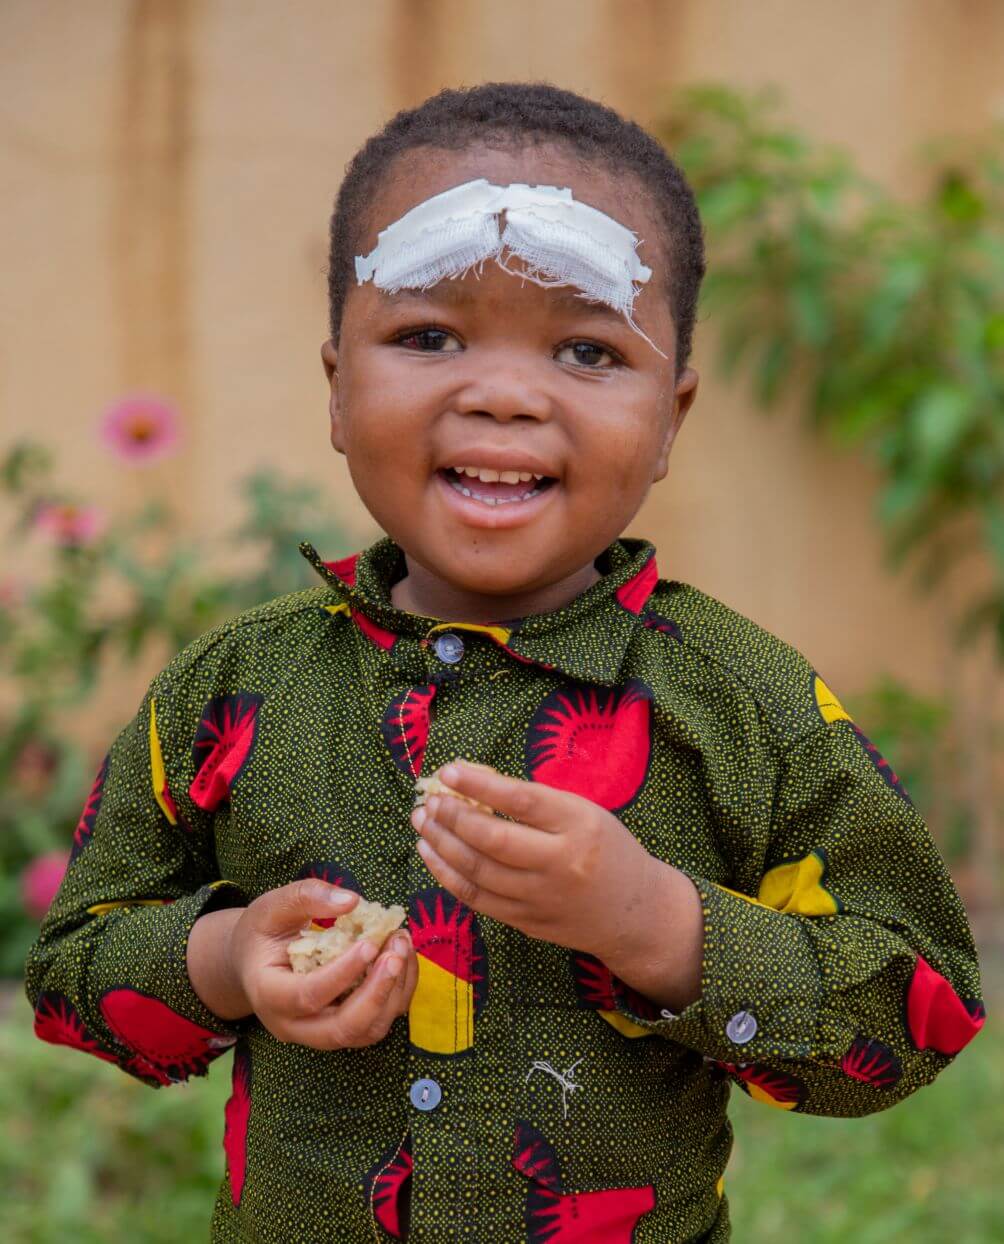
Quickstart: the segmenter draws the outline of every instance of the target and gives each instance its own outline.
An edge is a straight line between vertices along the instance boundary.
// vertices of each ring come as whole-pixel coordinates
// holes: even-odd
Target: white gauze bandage
[[[488,259],[494,259],[504,271],[543,286],[574,286],[584,299],[606,304],[624,316],[630,326],[658,350],[632,319],[635,297],[653,273],[637,256],[638,237],[630,230],[597,209],[573,199],[571,189],[515,183],[502,187],[479,178],[448,190],[421,203],[379,233],[376,247],[367,256],[354,259],[358,283],[372,279],[377,288],[393,293],[401,289],[426,289],[445,279],[457,278]],[[522,262],[512,267],[513,256]]]

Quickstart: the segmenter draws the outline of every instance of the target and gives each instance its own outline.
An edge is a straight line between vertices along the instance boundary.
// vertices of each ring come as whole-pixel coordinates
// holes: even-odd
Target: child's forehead
[[[652,201],[635,176],[615,170],[604,163],[550,144],[535,144],[524,148],[480,145],[454,150],[435,148],[413,148],[399,154],[382,179],[357,239],[361,253],[367,253],[376,243],[379,232],[428,199],[461,184],[482,178],[496,185],[518,184],[555,186],[570,189],[575,199],[609,215],[642,239],[641,255],[646,249],[651,258],[658,245],[658,223]]]

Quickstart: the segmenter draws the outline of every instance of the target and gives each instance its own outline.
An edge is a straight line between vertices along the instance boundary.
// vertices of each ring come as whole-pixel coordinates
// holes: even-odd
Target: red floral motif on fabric
[[[408,926],[415,952],[472,985],[475,1018],[479,1015],[487,995],[487,961],[479,924],[474,912],[443,889],[431,888],[415,894],[411,899]]]
[[[946,1056],[953,1056],[963,1049],[982,1027],[985,1021],[985,1013],[980,1003],[974,1001],[967,1005],[956,993],[947,979],[931,967],[922,957],[918,956],[916,966],[907,991],[906,1008],[907,1033],[917,1050],[931,1049]]]
[[[316,861],[304,866],[297,875],[296,879],[317,878],[342,889],[349,890],[362,895],[362,889],[358,881],[348,869],[334,861]],[[314,916],[310,918],[313,924],[326,929],[334,925],[338,917]]]
[[[71,864],[88,844],[93,834],[96,820],[100,806],[109,766],[109,757],[106,755],[97,773],[73,835],[70,858]]]
[[[211,1061],[235,1043],[235,1038],[220,1036],[183,1017],[158,999],[122,985],[107,991],[101,998],[100,1009],[106,1023],[118,1040],[135,1054],[127,1066],[136,1073],[161,1083],[169,1083],[202,1073]]]
[[[256,734],[258,712],[262,702],[261,695],[243,692],[235,695],[215,697],[205,705],[193,745],[193,756],[196,772],[189,793],[196,805],[207,811],[212,811],[229,799],[234,785],[250,759]]]
[[[647,775],[651,753],[652,717],[652,691],[646,684],[636,679],[614,689],[581,684],[567,684],[546,696],[530,724],[525,745],[526,772],[531,779],[587,798],[615,813],[629,806],[642,788]]]
[[[52,992],[45,992],[40,995],[35,1009],[34,1032],[38,1038],[49,1043],[68,1046],[93,1055],[100,1059],[114,1063],[118,1061],[115,1055],[103,1049],[87,1030],[78,1012],[66,996]]]
[[[659,1007],[615,976],[601,960],[588,954],[573,951],[570,956],[574,985],[580,1008],[617,1012],[619,1005],[624,1004],[636,1015],[644,1019],[653,1021],[659,1018]]]
[[[410,777],[416,778],[420,775],[431,724],[432,706],[437,690],[436,684],[410,688],[393,699],[384,713],[381,723],[381,732],[396,766]]]
[[[769,1105],[782,1106],[788,1111],[805,1101],[805,1085],[785,1071],[777,1071],[772,1067],[761,1066],[758,1062],[719,1062],[713,1059],[713,1065],[733,1079],[746,1093],[761,1100],[769,1097]]]
[[[379,1163],[364,1176],[364,1192],[373,1217],[381,1228],[396,1240],[406,1238],[409,1225],[411,1180],[413,1168],[410,1132],[400,1146],[396,1146],[385,1152]]]
[[[235,1051],[232,1072],[232,1093],[225,1106],[225,1123],[223,1143],[233,1205],[239,1205],[245,1181],[247,1162],[247,1135],[251,1106],[251,1064],[250,1055],[245,1045],[241,1044]]]
[[[890,1048],[879,1041],[859,1035],[841,1059],[841,1068],[845,1074],[854,1079],[880,1089],[891,1089],[900,1080],[902,1073],[901,1061]]]
[[[654,590],[658,580],[658,569],[654,553],[639,571],[616,591],[615,595],[618,603],[632,614],[639,615]]]
[[[573,1193],[563,1192],[559,1165],[553,1148],[537,1129],[522,1121],[517,1124],[514,1142],[513,1166],[530,1180],[525,1210],[528,1244],[632,1244],[639,1220],[656,1206],[654,1186],[610,1189]]]
[[[354,587],[356,582],[356,575],[359,553],[355,553],[344,558],[331,561],[321,561],[324,567],[350,587]]]

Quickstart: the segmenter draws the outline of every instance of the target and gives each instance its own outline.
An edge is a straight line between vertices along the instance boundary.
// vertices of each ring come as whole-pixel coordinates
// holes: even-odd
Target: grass
[[[784,1239],[806,1244],[881,1244],[908,1239],[913,1244],[983,1244],[1004,1239],[1004,1202],[998,1185],[1004,1142],[1004,1029],[991,1023],[935,1084],[892,1110],[857,1121],[787,1115],[733,1093],[736,1148],[726,1177],[736,1241],[758,1244]],[[16,998],[0,1029],[0,1175],[4,1244],[101,1244],[116,1239],[158,1244],[205,1238],[222,1168],[223,1105],[229,1093],[229,1057],[216,1061],[207,1079],[153,1092],[104,1063],[35,1040],[24,1000]]]

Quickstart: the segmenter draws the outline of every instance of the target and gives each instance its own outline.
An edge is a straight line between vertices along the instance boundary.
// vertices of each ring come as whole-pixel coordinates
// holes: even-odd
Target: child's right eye
[[[417,331],[411,331],[397,338],[397,343],[407,348],[425,352],[454,352],[462,348],[458,340],[453,334],[439,328],[425,328]],[[449,347],[447,343],[452,341],[454,345]]]

